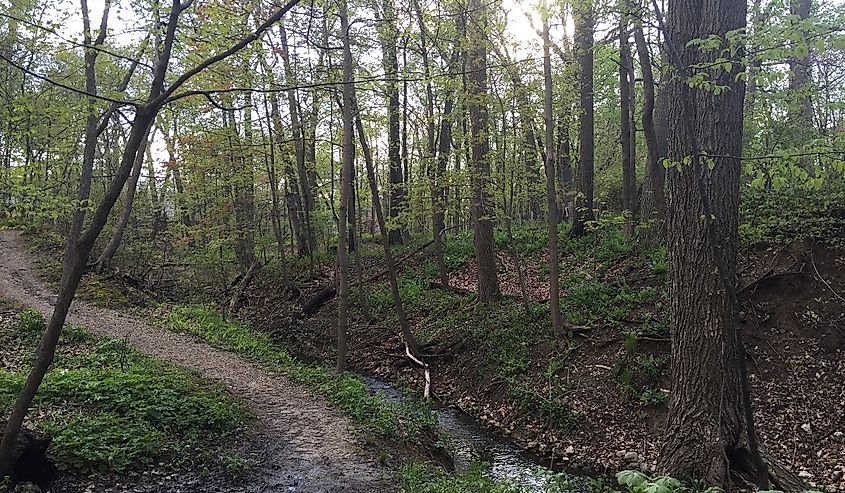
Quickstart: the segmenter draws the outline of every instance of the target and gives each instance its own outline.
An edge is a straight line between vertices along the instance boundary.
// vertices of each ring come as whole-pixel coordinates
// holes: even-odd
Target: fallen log
[[[329,285],[322,288],[303,303],[301,307],[302,316],[311,316],[315,314],[329,301],[338,293],[334,285]]]

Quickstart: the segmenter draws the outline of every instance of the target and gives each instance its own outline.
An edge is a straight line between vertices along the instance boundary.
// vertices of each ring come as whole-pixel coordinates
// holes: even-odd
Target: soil
[[[845,253],[817,244],[801,242],[782,247],[759,247],[742,252],[738,267],[742,306],[742,329],[746,343],[756,422],[761,440],[773,456],[815,487],[834,492],[845,492],[845,325]],[[666,416],[666,404],[648,405],[624,396],[611,370],[624,354],[622,333],[639,329],[643,313],[634,313],[621,326],[599,322],[582,334],[574,334],[575,349],[568,353],[545,343],[532,348],[526,378],[537,388],[543,388],[549,361],[554,357],[564,363],[556,373],[572,388],[566,401],[579,416],[573,427],[562,428],[524,409],[509,393],[506,384],[488,370],[488,356],[470,340],[460,341],[468,332],[456,327],[453,334],[444,334],[438,347],[452,347],[451,354],[430,360],[433,393],[444,402],[463,409],[523,446],[577,471],[603,476],[627,468],[655,469]],[[326,304],[316,316],[294,324],[285,309],[289,294],[279,291],[279,279],[260,271],[246,297],[249,301],[239,314],[271,333],[279,342],[301,357],[331,361],[335,354],[336,300]],[[423,389],[422,372],[406,358],[396,329],[378,320],[371,324],[353,323],[349,353],[351,367],[415,389]],[[603,274],[604,283],[623,282],[638,289],[659,284],[654,275],[632,256],[620,260]],[[541,299],[549,293],[541,274],[547,253],[541,252],[532,259],[522,259],[529,298]],[[500,278],[512,304],[519,295],[511,256],[499,255]],[[669,359],[669,341],[666,335],[640,338],[638,352]],[[461,288],[474,289],[473,261],[449,276]],[[563,273],[592,268],[570,255],[563,259]],[[301,285],[302,300],[332,280],[328,278]],[[431,259],[422,254],[405,263],[404,269],[418,269]],[[427,315],[412,312],[408,315],[417,330],[427,321]],[[658,384],[670,392],[667,367]],[[374,274],[381,268],[377,263],[366,275]],[[657,314],[660,307],[650,307]]]
[[[85,325],[95,334],[127,341],[140,351],[195,370],[205,377],[221,381],[229,391],[243,400],[254,410],[262,426],[262,432],[247,443],[248,454],[259,458],[259,466],[242,481],[202,476],[194,473],[167,475],[153,471],[140,477],[109,484],[91,484],[90,480],[75,477],[58,481],[51,489],[58,492],[93,491],[160,491],[205,492],[209,491],[234,492],[286,491],[291,492],[353,492],[394,491],[396,482],[395,472],[378,461],[378,452],[365,446],[359,429],[320,397],[276,374],[270,374],[234,354],[217,349],[187,336],[162,330],[128,314],[75,300],[67,321]],[[0,231],[0,295],[21,304],[49,314],[56,296],[37,276],[18,232]]]

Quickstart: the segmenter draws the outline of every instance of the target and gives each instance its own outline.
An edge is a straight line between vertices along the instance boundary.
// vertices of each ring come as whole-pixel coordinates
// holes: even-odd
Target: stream
[[[532,493],[544,493],[549,477],[559,472],[548,467],[548,461],[524,451],[517,446],[465,412],[449,406],[441,406],[434,408],[438,415],[439,429],[448,437],[449,449],[453,456],[456,471],[461,472],[467,471],[472,465],[481,462],[489,463],[489,467],[484,474],[491,479],[512,484]],[[393,386],[377,378],[362,376],[362,380],[369,390],[376,393],[381,393],[391,400],[400,401],[409,398]]]

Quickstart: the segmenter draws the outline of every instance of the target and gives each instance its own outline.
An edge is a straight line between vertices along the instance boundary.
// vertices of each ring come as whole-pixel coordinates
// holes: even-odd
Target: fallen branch
[[[240,280],[230,301],[228,309],[228,317],[231,318],[236,313],[244,292],[251,282],[255,273],[263,264],[258,260],[255,260]]]
[[[431,281],[428,286],[433,289],[439,289],[449,291],[461,295],[470,295],[475,294],[475,292],[467,289],[449,285],[444,285],[435,281]]]
[[[420,366],[424,369],[425,386],[424,391],[424,398],[429,400],[430,396],[431,381],[430,374],[430,369],[428,364],[414,356],[410,350],[410,348],[406,342],[404,343],[405,349],[405,353],[407,357]]]
[[[831,291],[831,293],[845,303],[845,298],[836,292],[828,282],[822,277],[817,268],[814,261],[814,256],[811,249],[811,257],[810,255],[812,265],[816,275],[821,282]]]
[[[429,240],[429,241],[418,247],[404,256],[396,260],[395,265],[399,265],[418,253],[434,243],[434,240]],[[377,280],[388,273],[386,269],[370,277],[365,279],[364,282],[371,282]]]

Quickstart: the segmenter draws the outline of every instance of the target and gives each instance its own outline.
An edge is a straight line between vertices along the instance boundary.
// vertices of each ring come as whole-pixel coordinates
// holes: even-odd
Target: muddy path
[[[279,375],[268,373],[235,354],[220,350],[189,337],[157,328],[136,317],[110,309],[96,306],[81,300],[75,300],[68,316],[68,322],[83,324],[96,334],[127,341],[140,351],[197,371],[203,376],[221,381],[230,392],[244,400],[255,412],[262,426],[261,463],[246,484],[212,487],[195,478],[186,479],[177,487],[181,491],[277,491],[306,493],[315,492],[382,492],[395,490],[395,473],[378,462],[374,451],[365,449],[358,440],[355,425],[328,404],[325,400]],[[56,295],[37,275],[19,233],[0,230],[0,294],[19,303],[43,311],[49,318]],[[142,485],[140,491],[162,491],[160,486],[150,490]]]

